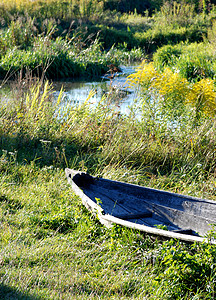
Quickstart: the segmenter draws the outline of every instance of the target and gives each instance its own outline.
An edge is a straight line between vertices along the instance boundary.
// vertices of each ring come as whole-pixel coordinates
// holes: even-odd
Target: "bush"
[[[186,299],[184,295],[187,295],[187,299],[193,299],[189,296],[189,292],[192,297],[201,290],[203,291],[203,295],[205,299],[213,299],[215,292],[215,268],[216,264],[215,257],[215,246],[207,243],[199,245],[195,244],[188,246],[178,242],[176,244],[172,241],[166,243],[161,247],[161,251],[159,256],[161,260],[159,267],[158,277],[155,278],[155,287],[161,288],[161,284],[163,281],[162,288],[169,291],[169,299]],[[171,285],[174,284],[176,288],[170,289],[169,285]]]
[[[150,10],[148,11],[152,12],[157,9],[159,9],[163,2],[162,0],[155,1],[153,0],[141,1],[143,0],[136,0],[132,1],[122,0],[118,1],[114,0],[106,0],[104,4],[104,9],[114,10],[118,11],[122,13],[128,12],[132,12],[136,9],[137,13],[143,13],[147,10]]]
[[[168,45],[160,48],[153,56],[154,65],[160,70],[162,70],[167,66],[171,67],[173,70],[177,70],[181,76],[185,78],[191,82],[195,82],[200,80],[204,78],[209,78],[214,79],[216,70],[214,60],[214,49],[211,44],[207,43],[201,43],[185,44],[182,43],[174,46]]]
[[[179,122],[183,124],[183,119],[194,119],[194,125],[204,115],[214,117],[216,110],[216,103],[215,99],[216,97],[213,79],[202,79],[201,81],[191,84],[188,80],[184,78],[177,72],[166,67],[161,73],[154,67],[153,63],[149,63],[143,62],[137,72],[129,76],[129,84],[136,86],[139,85],[139,87],[142,91],[141,97],[142,95],[141,105],[142,103],[141,113],[144,119],[150,116],[151,122],[155,122],[157,124],[163,124],[169,120],[171,127]]]
[[[117,28],[102,25],[92,26],[88,29],[88,34],[92,34],[96,35],[99,31],[99,39],[102,44],[104,49],[110,49],[114,44],[115,46],[120,45],[127,44],[127,49],[131,49],[137,46],[139,46],[137,42],[135,37],[134,37],[132,32],[122,29],[115,29]]]

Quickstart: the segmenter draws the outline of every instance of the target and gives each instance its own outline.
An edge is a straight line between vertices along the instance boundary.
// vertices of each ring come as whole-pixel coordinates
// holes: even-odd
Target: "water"
[[[135,66],[121,66],[122,73],[115,73],[115,77],[112,79],[108,79],[109,73],[103,76],[97,81],[63,81],[53,82],[53,85],[55,92],[56,99],[61,88],[63,87],[64,93],[64,100],[62,105],[67,105],[68,103],[71,105],[79,105],[83,103],[87,98],[91,90],[95,90],[97,92],[95,94],[89,101],[93,107],[96,106],[99,101],[101,101],[102,97],[105,96],[110,105],[114,106],[119,111],[122,113],[127,114],[130,112],[130,106],[133,105],[134,100],[137,96],[134,90],[128,87],[127,80],[127,76],[131,74],[135,71]],[[12,97],[11,93],[13,89],[13,85],[8,84],[4,84],[2,88],[0,88],[0,93],[1,101],[7,101]]]
[[[66,81],[54,82],[53,84],[56,91],[56,95],[57,97],[62,86],[64,90],[64,104],[70,103],[72,105],[79,105],[83,103],[87,98],[91,90],[95,90],[97,92],[95,94],[89,101],[93,107],[101,100],[103,96],[106,96],[107,100],[111,105],[116,107],[121,113],[128,114],[130,110],[130,107],[133,103],[136,96],[135,91],[128,86],[127,82],[127,76],[135,71],[135,66],[121,66],[122,73],[116,73],[113,79],[108,78],[109,75],[102,76],[99,81]]]

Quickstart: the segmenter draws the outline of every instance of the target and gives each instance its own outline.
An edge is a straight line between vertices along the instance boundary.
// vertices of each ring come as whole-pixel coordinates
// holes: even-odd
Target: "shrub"
[[[143,13],[147,10],[150,10],[148,11],[152,12],[156,9],[159,9],[162,4],[162,2],[161,0],[155,1],[150,0],[146,1],[138,0],[131,1],[123,0],[115,1],[117,0],[107,0],[106,2],[105,0],[104,7],[105,9],[114,10],[118,11],[122,13],[128,12],[132,12],[135,10],[139,13]]]
[[[99,31],[99,39],[102,44],[104,49],[109,49],[114,45],[123,45],[125,42],[127,45],[127,49],[131,49],[138,45],[136,40],[137,39],[133,37],[133,33],[131,31],[127,31],[123,29],[116,29],[116,28],[103,25],[99,25],[95,26],[91,26],[88,31],[88,34],[94,34],[96,35]]]
[[[199,81],[204,78],[209,78],[214,79],[215,77],[214,49],[211,44],[207,43],[199,43],[186,44],[181,43],[173,46],[169,45],[160,48],[153,56],[154,65],[159,69],[163,70],[164,66],[168,66],[175,70],[179,72],[181,76],[187,79],[191,82]]]
[[[185,299],[186,294],[188,300],[189,293],[192,297],[202,289],[205,300],[214,298],[215,291],[215,287],[214,283],[215,279],[215,246],[207,243],[199,245],[195,244],[188,246],[178,242],[175,245],[173,241],[164,243],[161,249],[159,256],[162,259],[158,269],[160,270],[157,277],[155,279],[154,284],[159,288],[168,289],[169,293],[169,299]],[[175,284],[175,288],[170,289],[169,285]]]
[[[188,100],[195,108],[196,110],[197,118],[198,120],[202,112],[213,117],[215,116],[216,112],[216,95],[215,88],[213,80],[211,80],[207,78],[208,79],[203,79],[198,82],[195,83],[192,87]]]

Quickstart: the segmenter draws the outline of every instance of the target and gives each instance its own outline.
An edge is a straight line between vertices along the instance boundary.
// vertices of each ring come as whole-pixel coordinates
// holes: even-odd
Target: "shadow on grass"
[[[41,298],[37,296],[33,296],[27,293],[23,293],[16,290],[16,289],[3,284],[0,284],[0,299],[3,300],[25,300],[40,300]]]
[[[49,165],[53,165],[59,167],[66,167],[66,163],[76,155],[80,149],[79,145],[72,141],[56,140],[43,139],[35,138],[32,139],[26,135],[19,137],[21,136],[12,137],[8,135],[0,135],[0,158],[4,151],[7,151],[8,155],[13,159],[13,152],[16,153],[16,162],[21,163],[28,163],[34,161],[41,167]]]

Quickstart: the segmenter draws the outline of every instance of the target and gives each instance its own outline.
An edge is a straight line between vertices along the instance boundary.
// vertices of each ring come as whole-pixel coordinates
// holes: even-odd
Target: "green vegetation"
[[[108,51],[104,51],[96,35],[94,36],[94,40],[90,41],[90,36],[84,40],[81,39],[82,34],[76,31],[72,37],[67,36],[63,38],[59,36],[55,38],[55,26],[48,24],[46,29],[48,33],[39,35],[33,36],[32,32],[34,28],[34,23],[31,18],[28,22],[23,24],[24,20],[19,20],[12,22],[9,28],[3,31],[0,40],[0,78],[4,79],[5,77],[10,76],[15,77],[21,70],[23,77],[27,72],[31,72],[33,76],[45,76],[49,79],[71,78],[88,77],[98,77],[104,74],[109,70],[108,65],[112,63],[117,65],[121,62],[127,63],[136,59],[140,60],[144,54],[140,49],[135,49],[129,52],[127,49],[116,49],[112,46]],[[89,44],[84,47],[85,43]]]
[[[154,0],[148,2],[149,7],[142,7],[143,1],[133,1],[135,6],[124,6],[131,12],[121,11],[125,1],[61,1],[57,0],[25,1],[4,0],[0,5],[0,76],[5,80],[10,77],[19,79],[11,83],[9,101],[0,89],[0,263],[0,299],[211,299],[215,299],[216,247],[210,244],[189,244],[173,240],[165,241],[157,237],[116,226],[108,230],[89,214],[67,183],[64,171],[65,167],[87,171],[91,174],[194,196],[216,200],[215,155],[216,142],[215,37],[215,7],[206,2],[163,3]],[[85,103],[79,106],[65,105],[62,90],[57,99],[51,84],[45,79],[88,76],[99,76],[107,71],[110,63],[118,64],[143,59],[145,54],[146,58],[134,74],[129,76],[128,83],[139,90],[139,95],[128,115],[123,115],[113,108],[113,93],[107,93],[93,110],[88,103],[96,91],[91,92]],[[208,237],[216,237],[213,230]]]
[[[133,9],[121,1],[64,1],[64,5],[60,0],[38,1],[10,0],[3,1],[0,7],[0,78],[2,79],[9,73],[13,75],[20,70],[24,73],[28,70],[32,71],[34,75],[40,76],[45,73],[48,79],[85,77],[100,76],[108,70],[107,66],[111,63],[119,64],[129,62],[126,58],[130,57],[129,61],[140,60],[146,55],[151,55],[161,47],[165,45],[175,45],[182,42],[187,43],[199,43],[205,41],[211,31],[214,37],[214,26],[212,22],[215,18],[216,13],[214,7],[207,13],[197,13],[198,9],[195,3],[166,3],[162,6],[160,1],[150,1],[151,13],[144,10],[139,14],[140,10]],[[129,14],[118,11],[121,6],[130,9]],[[133,5],[142,7],[142,1],[135,1]],[[114,48],[118,51],[116,55],[110,50]],[[160,8],[155,14],[151,12]]]

